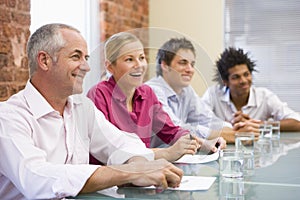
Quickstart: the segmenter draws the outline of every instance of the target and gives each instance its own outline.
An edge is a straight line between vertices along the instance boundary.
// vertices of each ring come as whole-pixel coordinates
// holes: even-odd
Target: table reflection
[[[182,199],[186,200],[193,199],[216,199],[220,200],[229,199],[256,199],[300,199],[300,178],[299,174],[300,158],[300,133],[294,133],[290,134],[282,133],[281,138],[277,143],[272,141],[272,152],[269,154],[262,153],[259,148],[256,147],[255,154],[255,173],[251,176],[247,176],[237,179],[231,179],[219,177],[219,165],[218,161],[215,161],[203,164],[175,164],[183,170],[186,176],[210,176],[217,177],[217,179],[209,189],[204,191],[179,191],[167,190],[161,191],[154,189],[147,189],[136,187],[126,188],[120,187],[103,194],[97,193],[81,195],[75,198],[84,199],[106,199],[110,197],[115,198],[144,199]],[[229,145],[228,148],[234,148],[234,145]]]

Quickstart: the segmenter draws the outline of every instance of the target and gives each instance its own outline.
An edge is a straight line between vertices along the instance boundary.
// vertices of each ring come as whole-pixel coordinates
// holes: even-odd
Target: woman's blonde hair
[[[114,64],[119,56],[121,48],[126,45],[133,42],[141,42],[136,36],[130,33],[126,32],[119,32],[119,33],[112,35],[106,42],[104,47],[105,51],[104,50],[105,55],[105,59],[109,61],[110,63]]]

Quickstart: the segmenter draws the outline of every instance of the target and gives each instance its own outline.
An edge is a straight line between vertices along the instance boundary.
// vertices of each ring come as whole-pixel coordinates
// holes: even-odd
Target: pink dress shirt
[[[146,145],[148,147],[154,148],[165,143],[166,145],[176,141],[181,136],[189,133],[189,131],[181,128],[181,127],[174,125],[169,116],[163,109],[161,104],[150,87],[144,84],[137,88],[133,97],[133,108],[132,112],[128,112],[126,105],[126,98],[117,85],[113,77],[110,77],[108,81],[102,81],[92,88],[90,90],[87,95],[95,104],[98,109],[103,112],[103,113],[108,120],[120,129],[129,132],[136,133]]]
[[[82,188],[87,180],[100,165],[89,165],[89,152],[104,164],[120,164],[125,162],[134,155],[140,155],[145,157],[150,160],[154,159],[153,151],[145,147],[138,137],[132,137],[132,135],[119,130],[105,119],[103,115],[93,104],[89,99],[81,95],[76,95],[69,97],[66,107],[62,116],[49,105],[49,104],[29,81],[24,90],[14,95],[7,101],[0,104],[0,155],[1,159],[0,166],[0,199],[46,199],[61,198],[69,196],[76,196]]]

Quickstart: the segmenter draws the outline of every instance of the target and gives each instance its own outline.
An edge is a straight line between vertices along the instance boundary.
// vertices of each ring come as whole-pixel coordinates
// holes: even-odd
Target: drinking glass
[[[224,177],[233,178],[238,178],[243,177],[243,170],[244,164],[243,151],[241,151],[234,149],[224,149],[219,151],[219,163],[220,175]]]
[[[235,146],[236,150],[241,151],[243,151],[244,163],[244,176],[250,176],[254,174],[255,163],[254,160],[254,133],[250,132],[237,132],[235,135]]]

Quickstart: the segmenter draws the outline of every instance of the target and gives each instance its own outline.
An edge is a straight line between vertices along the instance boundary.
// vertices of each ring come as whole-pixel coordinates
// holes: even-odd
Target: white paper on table
[[[204,190],[208,190],[214,182],[216,179],[216,177],[212,177],[196,176],[183,176],[179,187],[175,188],[168,188],[168,190],[174,190],[187,191]],[[142,188],[150,189],[154,189],[157,187],[153,186],[148,186],[150,187],[144,187]]]
[[[193,155],[187,154],[183,156],[179,159],[174,162],[175,163],[183,163],[194,164],[198,164],[205,163],[217,160],[219,157],[219,151],[216,151],[215,153],[208,155]]]
[[[115,186],[105,189],[97,191],[97,193],[98,193],[108,196],[116,198],[125,198],[125,195],[123,194],[119,194],[117,193],[118,187],[116,186]]]

